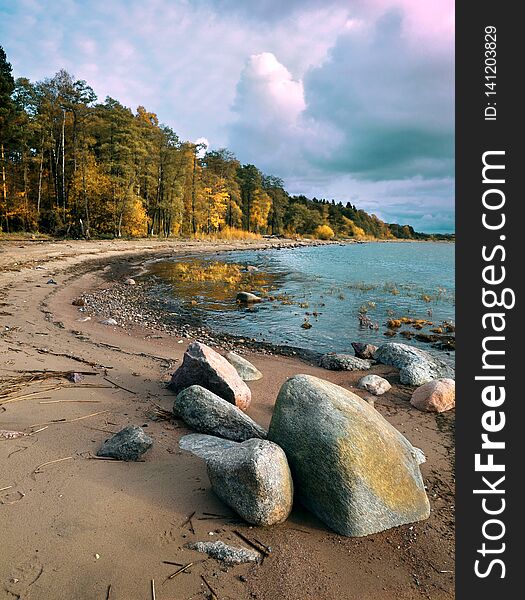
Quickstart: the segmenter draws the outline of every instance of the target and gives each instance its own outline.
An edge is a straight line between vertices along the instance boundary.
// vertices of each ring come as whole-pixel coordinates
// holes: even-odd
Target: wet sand
[[[181,360],[189,340],[141,328],[107,327],[94,319],[79,323],[84,314],[70,302],[81,294],[113,285],[107,277],[109,263],[120,262],[123,274],[139,257],[169,255],[175,252],[212,251],[288,243],[266,240],[254,243],[148,242],[0,242],[0,377],[36,370],[91,371],[79,385],[54,379],[26,386],[15,396],[41,391],[0,406],[0,429],[30,432],[47,426],[38,434],[0,441],[0,490],[0,532],[0,599],[104,599],[111,584],[111,599],[150,599],[153,578],[158,600],[204,599],[211,595],[200,576],[204,576],[219,598],[228,600],[443,599],[454,596],[454,535],[453,412],[439,416],[419,412],[408,404],[411,389],[400,385],[395,369],[375,365],[370,372],[388,377],[393,390],[374,401],[377,409],[428,456],[422,471],[433,511],[427,521],[358,539],[340,537],[298,505],[286,523],[272,528],[253,529],[239,520],[211,491],[203,461],[178,449],[178,439],[188,431],[180,421],[154,420],[155,405],[170,411],[175,396],[164,386]],[[363,396],[363,391],[352,388],[363,374],[326,371],[299,359],[242,351],[265,375],[261,381],[249,383],[253,400],[248,415],[267,427],[279,388],[289,376],[306,372],[334,382]],[[203,556],[182,547],[189,541],[216,540],[244,546],[233,530],[258,539],[273,549],[262,564],[226,568],[210,558],[169,581],[164,580],[178,568],[161,561],[183,563],[202,560]],[[142,462],[126,463],[91,459],[105,439],[129,423],[144,426],[155,443]]]

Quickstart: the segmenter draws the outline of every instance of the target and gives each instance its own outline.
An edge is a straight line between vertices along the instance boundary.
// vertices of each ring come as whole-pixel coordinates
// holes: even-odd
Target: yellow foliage
[[[268,217],[272,204],[271,197],[265,192],[259,189],[254,192],[251,204],[250,217],[250,224],[258,233],[261,228],[266,229],[268,222]]]
[[[332,228],[328,225],[320,225],[315,229],[314,234],[314,235],[317,239],[326,240],[332,239],[335,235],[335,234]]]
[[[252,240],[261,239],[262,235],[227,226],[224,227],[224,228],[216,232],[210,234],[206,234],[202,232],[197,233],[194,237],[197,239],[206,240],[211,240],[215,239],[224,240]]]
[[[133,197],[126,205],[124,211],[123,218],[122,233],[127,236],[138,237],[145,236],[147,233],[147,216],[142,201],[137,197]]]

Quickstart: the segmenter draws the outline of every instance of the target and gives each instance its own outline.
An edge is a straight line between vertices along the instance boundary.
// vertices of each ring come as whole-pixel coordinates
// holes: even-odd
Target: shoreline
[[[78,322],[79,310],[70,302],[84,292],[102,285],[115,261],[123,271],[147,254],[256,249],[254,242],[225,243],[207,242],[127,242],[51,243],[39,252],[27,247],[12,248],[9,258],[0,240],[0,366],[4,375],[37,369],[94,371],[78,386],[57,382],[58,389],[49,390],[42,384],[33,384],[31,389],[42,393],[4,405],[0,413],[0,429],[30,431],[33,425],[56,420],[38,435],[0,442],[0,487],[13,486],[0,494],[0,525],[5,536],[0,578],[3,593],[30,598],[85,599],[102,596],[111,583],[116,598],[145,598],[151,577],[160,582],[172,571],[161,560],[189,562],[196,556],[182,547],[186,541],[217,539],[239,545],[233,529],[250,531],[245,523],[230,524],[227,508],[211,493],[203,462],[178,450],[177,439],[188,431],[181,422],[152,419],[155,404],[169,411],[175,397],[164,386],[181,360],[189,340],[154,333],[138,325],[128,332],[92,321]],[[204,574],[221,596],[245,600],[297,600],[301,598],[395,599],[446,598],[453,596],[454,531],[453,526],[453,414],[435,415],[415,411],[408,403],[410,389],[400,385],[395,369],[380,365],[371,371],[387,377],[393,384],[391,392],[375,399],[375,407],[414,444],[423,449],[429,461],[421,467],[433,509],[429,520],[364,538],[344,538],[334,533],[300,507],[295,507],[289,520],[279,527],[257,530],[258,536],[275,550],[263,565],[223,569],[211,559],[167,585],[163,594],[199,599],[206,597],[199,575]],[[247,414],[266,427],[279,387],[287,377],[301,372],[316,375],[363,395],[353,387],[363,373],[325,371],[296,357],[269,355],[251,350],[242,352],[263,372],[263,379],[250,384],[254,400]],[[155,443],[142,463],[112,463],[88,459],[110,433],[132,423],[146,426]],[[180,524],[195,510],[194,533]],[[38,464],[73,457],[44,467],[41,474],[33,474]],[[38,528],[32,521],[31,515],[38,515]],[[206,517],[205,512],[226,517]],[[256,240],[268,248],[268,240]],[[105,387],[81,387],[86,383]],[[298,244],[291,239],[284,247]]]

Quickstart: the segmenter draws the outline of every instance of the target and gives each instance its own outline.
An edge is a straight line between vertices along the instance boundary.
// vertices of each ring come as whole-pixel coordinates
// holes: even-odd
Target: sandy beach
[[[286,523],[270,528],[253,529],[241,521],[212,493],[203,461],[178,449],[178,439],[189,431],[181,421],[159,418],[158,407],[170,412],[175,396],[165,385],[181,361],[190,339],[137,327],[104,326],[96,318],[86,321],[71,300],[91,291],[122,284],[108,280],[109,267],[117,261],[123,274],[139,268],[144,257],[169,256],[176,253],[294,245],[294,241],[264,239],[250,242],[208,242],[104,241],[82,242],[0,241],[0,378],[15,377],[38,370],[86,372],[82,381],[76,385],[63,378],[29,382],[0,403],[0,429],[36,434],[0,440],[0,599],[102,600],[108,596],[114,600],[151,599],[151,580],[155,580],[157,600],[203,600],[211,595],[201,576],[207,580],[217,597],[226,600],[383,600],[442,599],[454,597],[454,411],[438,415],[420,412],[409,405],[411,388],[400,385],[396,369],[376,364],[370,372],[387,377],[393,389],[375,400],[375,408],[428,457],[421,468],[431,505],[430,519],[363,538],[346,538],[335,533],[298,505]],[[355,386],[362,373],[328,371],[293,357],[270,355],[242,349],[242,353],[264,374],[262,380],[249,383],[253,400],[247,414],[267,428],[279,388],[288,377],[300,373],[316,375],[363,395]],[[234,545],[245,545],[234,531],[259,539],[273,551],[261,564],[227,567],[183,547],[189,541],[221,540]],[[133,464],[93,459],[103,441],[128,424],[142,425],[155,442],[142,461]],[[167,580],[179,567],[162,562],[195,563],[187,572]]]

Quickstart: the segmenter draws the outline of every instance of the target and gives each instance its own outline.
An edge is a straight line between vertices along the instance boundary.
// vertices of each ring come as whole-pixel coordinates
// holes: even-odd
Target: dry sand
[[[392,390],[375,401],[376,408],[415,445],[423,449],[428,462],[421,466],[433,510],[429,520],[356,540],[333,533],[299,505],[285,524],[260,530],[234,520],[234,515],[211,491],[203,461],[178,450],[178,439],[189,431],[179,422],[155,421],[150,418],[155,403],[170,411],[174,396],[164,385],[181,360],[188,341],[143,330],[128,331],[99,324],[96,319],[81,323],[82,314],[70,302],[81,293],[110,284],[99,276],[109,261],[136,260],[138,256],[198,249],[203,251],[260,245],[168,242],[21,242],[0,242],[0,377],[36,370],[93,371],[79,385],[56,379],[26,386],[17,395],[40,392],[0,406],[0,430],[28,431],[48,427],[35,435],[0,440],[0,491],[0,522],[0,599],[102,600],[108,596],[115,600],[151,599],[151,579],[155,580],[157,600],[205,599],[211,596],[200,575],[204,575],[220,600],[363,600],[446,599],[454,596],[454,529],[453,412],[438,416],[417,411],[409,406],[410,389],[400,385],[394,368],[375,366],[371,372],[386,376],[393,384]],[[253,353],[247,357],[264,373],[263,379],[249,384],[254,398],[248,414],[267,427],[278,390],[287,377],[300,373],[311,373],[351,389],[362,374],[330,372],[294,359]],[[209,558],[169,581],[165,579],[178,568],[162,561],[186,564],[204,557],[182,547],[187,541],[219,540],[243,546],[234,529],[273,548],[261,565],[243,565],[227,569]],[[142,462],[126,463],[90,459],[105,439],[129,423],[144,426],[155,443]],[[59,285],[46,284],[52,277]]]

